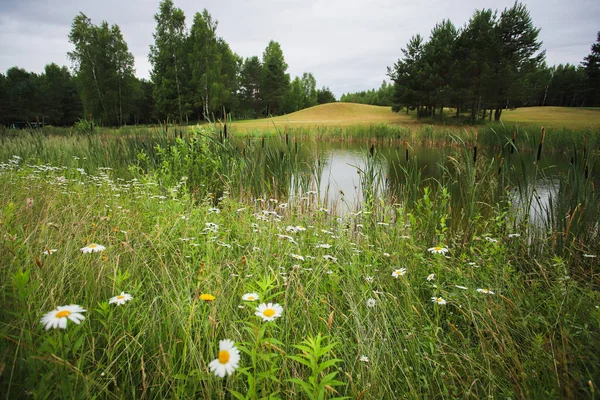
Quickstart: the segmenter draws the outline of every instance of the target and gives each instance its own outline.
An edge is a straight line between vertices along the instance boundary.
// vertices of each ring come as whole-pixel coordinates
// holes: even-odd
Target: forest
[[[291,79],[281,45],[273,40],[267,44],[261,56],[240,57],[217,32],[218,23],[206,9],[195,14],[189,28],[183,11],[170,0],[162,0],[154,17],[156,25],[148,56],[152,67],[149,80],[136,78],[134,59],[118,26],[103,21],[97,26],[83,12],[74,17],[68,39],[74,48],[68,55],[71,67],[49,63],[40,75],[15,66],[0,74],[0,124],[8,126],[17,123],[69,126],[80,120],[93,120],[97,125],[111,126],[165,122],[180,123],[227,118],[250,119],[291,113],[311,106],[337,101],[329,87],[317,88],[316,78],[310,71]],[[540,28],[535,27],[526,6],[517,3],[499,13],[490,9],[477,10],[463,27],[458,28],[448,19],[433,27],[428,41],[418,34],[413,36],[402,50],[402,57],[386,71],[391,83],[384,81],[380,88],[342,95],[340,101],[393,107],[394,111],[415,110],[418,117],[441,117],[446,106],[469,120],[488,119],[500,120],[502,109],[533,106],[600,107],[600,31],[589,55],[578,65],[547,66],[539,37]]]

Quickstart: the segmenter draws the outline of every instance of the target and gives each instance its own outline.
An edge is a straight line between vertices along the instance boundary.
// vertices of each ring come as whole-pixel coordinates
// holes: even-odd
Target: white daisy
[[[468,290],[468,288],[464,286],[459,285],[455,285],[455,287],[463,290]]]
[[[81,252],[85,254],[86,253],[88,253],[101,252],[105,250],[105,246],[94,243],[92,243],[80,249]]]
[[[58,251],[57,249],[50,249],[43,251],[42,255],[43,254],[46,255],[50,255]]]
[[[427,281],[433,281],[435,278],[435,274],[433,273],[431,274],[429,274],[427,278]]]
[[[257,293],[251,292],[253,293],[247,293],[242,296],[242,300],[245,301],[254,301],[259,300],[259,296]]]
[[[224,339],[219,342],[219,351],[218,358],[209,363],[209,367],[210,371],[214,372],[216,376],[223,378],[226,375],[232,375],[233,373],[238,367],[240,359],[240,355],[239,351],[235,346],[233,341],[229,339]]]
[[[368,357],[364,355],[363,354],[360,358],[360,361],[363,362],[369,363],[368,362],[370,361]]]
[[[440,305],[445,305],[447,302],[443,298],[439,297],[432,297],[431,300],[432,302],[437,304]]]
[[[487,294],[491,294],[489,295],[495,294],[494,292],[488,289],[485,289],[480,288],[476,289],[477,292]]]
[[[364,278],[366,282],[372,283],[374,281],[374,277],[372,276],[365,276],[365,278]]]
[[[518,233],[510,233],[512,234],[508,234],[508,238],[514,238],[522,236]]]
[[[209,208],[208,211],[209,215],[211,213],[219,214],[220,213],[220,209],[215,207],[211,207],[213,208]]]
[[[399,278],[397,277],[404,275],[406,272],[406,268],[399,268],[401,269],[397,269],[392,272],[392,276],[395,278]]]
[[[323,258],[328,261],[336,262],[339,260],[335,257],[330,255],[324,255]]]
[[[60,306],[56,309],[46,314],[41,318],[40,322],[44,325],[46,330],[52,328],[56,328],[65,329],[67,325],[67,319],[68,319],[77,324],[86,318],[80,313],[86,312],[86,310],[79,306],[74,304],[66,306]]]
[[[444,247],[436,246],[435,247],[429,248],[428,251],[433,254],[444,254],[448,252],[448,249]]]
[[[303,256],[301,255],[296,254],[292,253],[291,252],[290,256],[295,259],[298,260],[304,261],[305,260]]]
[[[119,305],[123,305],[126,302],[132,299],[133,297],[129,294],[122,292],[121,293],[121,294],[117,296],[113,297],[109,300],[109,304],[116,303],[119,307]]]
[[[374,298],[370,298],[368,299],[367,299],[366,303],[367,307],[371,308],[375,306],[376,304],[376,300]]]
[[[271,321],[282,316],[283,308],[279,304],[275,303],[267,303],[269,304],[261,303],[255,310],[255,315],[261,317],[265,321]]]

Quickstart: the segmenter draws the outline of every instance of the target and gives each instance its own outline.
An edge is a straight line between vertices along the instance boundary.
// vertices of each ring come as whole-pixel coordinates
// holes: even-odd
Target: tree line
[[[190,121],[219,119],[228,116],[235,118],[254,118],[289,113],[319,104],[336,101],[335,97],[328,87],[318,89],[315,77],[309,71],[291,79],[280,44],[271,40],[261,56],[243,58],[233,52],[227,42],[217,34],[218,23],[206,9],[195,14],[191,26],[187,27],[184,12],[175,6],[172,0],[162,0],[155,16],[154,43],[150,46],[149,59],[151,64],[150,81],[135,78],[134,58],[129,50],[118,25],[110,25],[104,21],[99,25],[93,24],[90,18],[81,13],[73,19],[69,39],[75,49],[67,54],[72,62],[72,73],[65,67],[49,64],[41,75],[15,67],[0,75],[0,123],[8,124],[14,121],[38,121],[41,117],[46,124],[70,125],[81,118],[92,119],[97,123],[114,126],[128,124],[161,122],[186,123]]]
[[[416,110],[417,116],[442,117],[444,107],[455,107],[457,116],[466,111],[472,120],[485,118],[499,120],[503,109],[526,106],[562,106],[587,107],[600,106],[600,32],[588,55],[578,67],[568,64],[548,67],[545,62],[545,51],[541,51],[542,43],[538,40],[539,28],[534,27],[530,14],[524,4],[516,3],[512,7],[504,9],[501,13],[487,9],[476,11],[465,26],[458,30],[450,20],[445,20],[433,27],[428,42],[419,34],[413,36],[402,51],[403,55],[387,72],[392,81],[391,85],[383,84],[380,89],[342,95],[341,100],[368,104],[392,106],[395,111],[406,110]]]

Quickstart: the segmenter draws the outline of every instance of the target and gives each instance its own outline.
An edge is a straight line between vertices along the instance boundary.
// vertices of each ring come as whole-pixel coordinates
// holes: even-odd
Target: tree
[[[308,73],[304,72],[301,79],[302,87],[302,96],[303,108],[311,107],[317,105],[317,93],[316,80],[312,73]]]
[[[335,96],[328,87],[323,86],[320,90],[317,90],[317,103],[319,104],[323,104],[335,102],[337,101]]]
[[[86,113],[90,113],[107,125],[121,125],[126,122],[131,106],[131,100],[132,86],[134,82],[134,59],[127,46],[117,25],[109,26],[107,22],[103,21],[100,26],[93,25],[88,17],[81,13],[74,18],[69,39],[76,49],[68,54],[73,63],[80,87],[81,97]]]
[[[271,114],[276,115],[282,108],[287,91],[288,92],[290,84],[290,76],[286,72],[288,66],[284,59],[283,53],[279,44],[274,41],[270,41],[263,54],[262,59],[261,96],[265,104],[267,115]]]
[[[83,113],[83,109],[75,81],[66,67],[60,67],[53,63],[45,66],[44,74],[41,76],[44,107],[43,106],[44,120],[45,123],[65,126],[66,125],[71,125],[78,120]]]
[[[154,85],[153,97],[154,97],[156,111],[160,119],[173,119],[182,121],[188,117],[191,106],[187,99],[188,75],[186,68],[187,61],[185,56],[186,34],[185,15],[181,9],[175,8],[172,0],[162,0],[159,6],[159,12],[155,14],[156,28],[154,34],[154,44],[150,46],[149,60],[152,66],[151,79]]]
[[[489,102],[490,108],[495,107],[495,121],[500,120],[502,109],[510,104],[520,102],[527,95],[526,91],[527,87],[525,81],[529,73],[535,71],[543,62],[545,55],[544,51],[538,53],[542,44],[538,39],[540,29],[534,27],[530,14],[525,5],[516,2],[512,7],[503,11],[495,28],[498,51],[494,54],[497,58],[492,66],[493,80],[491,84],[491,98]]]
[[[245,111],[252,110],[254,114],[254,118],[258,117],[260,113],[262,99],[261,98],[261,92],[260,88],[262,76],[262,65],[257,55],[244,60],[241,68],[240,77],[240,104]]]
[[[597,34],[596,42],[591,47],[591,53],[585,57],[582,63],[587,79],[586,87],[587,85],[586,102],[588,106],[600,106],[600,30]]]
[[[295,77],[291,83],[290,88],[286,96],[285,105],[285,110],[288,114],[302,109],[306,107],[305,104],[303,81],[299,77]]]
[[[424,91],[423,62],[424,42],[421,36],[418,34],[411,38],[406,48],[402,50],[404,57],[396,62],[392,68],[388,67],[388,75],[394,83],[394,87],[393,110],[398,111],[404,107],[408,108],[412,106],[417,109],[417,115],[419,115],[421,107],[424,103]]]

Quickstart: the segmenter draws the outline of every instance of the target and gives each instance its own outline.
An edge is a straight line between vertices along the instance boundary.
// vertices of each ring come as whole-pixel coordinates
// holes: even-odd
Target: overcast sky
[[[219,22],[217,33],[228,42],[232,50],[243,57],[260,56],[271,39],[280,43],[292,78],[305,72],[313,72],[319,87],[328,85],[338,98],[341,94],[378,87],[386,77],[386,67],[392,65],[401,55],[401,50],[413,34],[419,33],[427,37],[436,23],[448,17],[458,28],[465,24],[475,9],[489,8],[501,10],[512,5],[513,1],[468,0],[460,1],[436,0],[223,0],[174,0],[175,6],[184,10],[189,28],[195,14],[205,8]],[[119,25],[130,50],[135,58],[136,76],[149,79],[150,65],[147,58],[155,26],[153,16],[158,10],[159,0],[0,0],[0,73],[15,65],[38,74],[49,63],[71,66],[66,54],[72,48],[68,40],[71,22],[79,12],[83,12],[97,25],[104,21]],[[524,2],[530,11],[535,26],[541,28],[540,35],[549,65],[564,63],[579,64],[590,51],[600,27],[600,0],[532,0]]]

